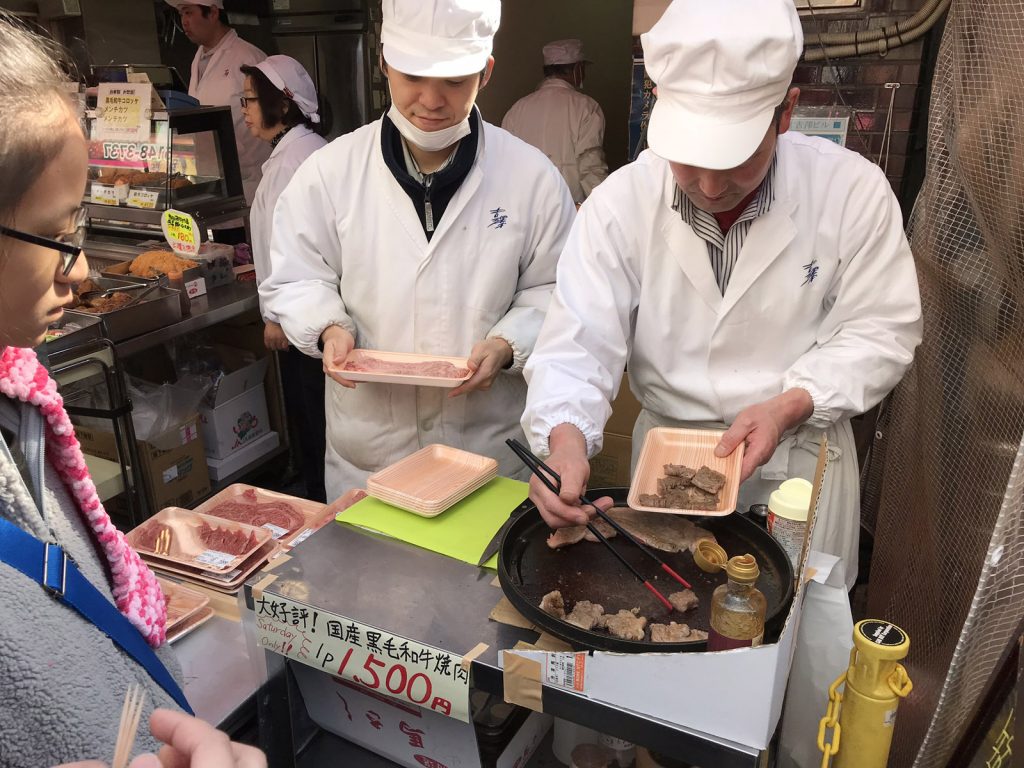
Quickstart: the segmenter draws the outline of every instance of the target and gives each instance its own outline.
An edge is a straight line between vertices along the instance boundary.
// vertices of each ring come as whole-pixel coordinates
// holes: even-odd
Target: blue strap
[[[194,714],[182,690],[141,634],[116,607],[83,576],[74,561],[67,557],[62,547],[56,544],[42,542],[5,518],[0,518],[0,560],[21,572],[39,584],[55,598],[72,608],[102,631],[119,647],[143,667],[157,684],[187,713]]]

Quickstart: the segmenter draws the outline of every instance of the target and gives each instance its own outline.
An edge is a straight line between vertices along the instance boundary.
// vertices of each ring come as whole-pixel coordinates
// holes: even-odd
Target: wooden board
[[[657,427],[649,430],[645,438],[628,496],[628,505],[635,510],[663,513],[705,516],[722,516],[735,512],[738,495],[744,445],[740,445],[731,455],[721,458],[714,456],[714,450],[725,431],[719,430],[683,429]],[[727,481],[719,494],[719,504],[714,510],[697,510],[653,507],[640,504],[639,497],[643,494],[657,494],[657,480],[665,476],[664,464],[682,464],[697,470],[703,465],[725,475]]]

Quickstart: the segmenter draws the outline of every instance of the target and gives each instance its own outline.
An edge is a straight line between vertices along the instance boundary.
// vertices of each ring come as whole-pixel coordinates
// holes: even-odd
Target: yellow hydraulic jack
[[[906,657],[909,650],[909,638],[905,632],[891,623],[875,620],[864,620],[855,625],[849,668],[830,687],[827,715],[819,722],[818,747],[823,753],[822,768],[852,768],[886,768],[899,700],[910,693],[912,685],[905,669],[898,661]],[[826,742],[826,731],[832,728],[831,742]],[[845,692],[838,691],[845,682]]]

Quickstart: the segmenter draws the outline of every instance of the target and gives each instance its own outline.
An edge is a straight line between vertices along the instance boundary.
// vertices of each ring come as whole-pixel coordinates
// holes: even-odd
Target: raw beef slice
[[[642,542],[656,549],[667,552],[694,551],[699,540],[704,538],[716,540],[712,534],[683,517],[651,512],[638,511],[625,507],[616,507],[609,511],[608,515]]]

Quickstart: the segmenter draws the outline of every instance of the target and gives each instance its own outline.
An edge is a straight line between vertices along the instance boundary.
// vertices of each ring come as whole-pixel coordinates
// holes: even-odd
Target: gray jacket
[[[142,684],[147,692],[147,701],[134,752],[155,751],[159,746],[148,732],[148,717],[154,706],[178,709],[172,699],[154,682],[144,668],[113,644],[106,635],[75,611],[55,600],[24,574],[0,562],[0,766],[7,768],[46,768],[60,763],[89,759],[111,761],[125,692],[132,681]],[[41,439],[42,423],[27,406],[0,395],[0,424],[10,444],[13,432],[15,464],[0,449],[0,514],[41,540],[56,540],[75,561],[84,575],[113,603],[106,561],[56,472],[46,463],[44,473],[44,508],[41,515],[24,478],[34,476],[26,467],[32,460],[32,443]],[[156,653],[181,684],[182,674],[172,650],[166,645]]]

